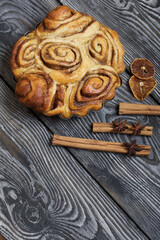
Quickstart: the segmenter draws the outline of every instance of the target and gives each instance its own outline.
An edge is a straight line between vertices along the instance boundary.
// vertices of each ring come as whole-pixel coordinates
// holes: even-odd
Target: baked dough
[[[19,101],[32,109],[43,113],[50,116],[59,114],[65,118],[69,118],[73,114],[80,116],[85,116],[90,109],[99,110],[105,100],[109,100],[113,98],[115,94],[115,89],[121,85],[121,81],[118,74],[124,70],[125,66],[123,60],[124,50],[122,45],[116,32],[110,29],[97,21],[92,17],[86,14],[78,12],[65,6],[60,6],[50,12],[34,31],[20,38],[14,46],[11,58],[11,67],[17,83],[15,91]]]

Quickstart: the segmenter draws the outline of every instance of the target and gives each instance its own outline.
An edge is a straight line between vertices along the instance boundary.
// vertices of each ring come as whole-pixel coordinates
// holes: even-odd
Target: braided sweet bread
[[[47,115],[52,115],[59,114],[67,119],[73,114],[80,116],[85,116],[90,109],[99,110],[105,100],[109,100],[113,98],[115,94],[115,89],[121,85],[121,82],[118,74],[124,70],[125,66],[123,60],[124,50],[119,40],[117,33],[103,25],[87,14],[77,12],[65,6],[61,6],[50,12],[34,31],[25,36],[21,37],[14,46],[11,58],[11,67],[14,75],[17,81],[16,89],[15,91],[19,101],[34,110],[39,111]]]

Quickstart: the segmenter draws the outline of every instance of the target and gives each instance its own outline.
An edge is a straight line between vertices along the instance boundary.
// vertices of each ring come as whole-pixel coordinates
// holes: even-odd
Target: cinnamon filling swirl
[[[28,39],[21,42],[21,44],[19,46],[17,53],[15,62],[16,62],[17,67],[25,67],[25,68],[30,66],[34,64],[35,50],[37,46],[37,40],[35,39]]]
[[[89,44],[89,51],[92,57],[101,62],[106,60],[108,53],[108,45],[107,41],[103,36],[99,35],[97,35]]]
[[[66,70],[70,72],[71,72],[77,69],[78,68],[81,61],[81,58],[79,50],[72,46],[67,45],[58,43],[53,43],[51,42],[44,45],[40,53],[41,54],[41,58],[44,64],[45,65],[50,68],[58,70]]]
[[[117,72],[108,71],[104,69],[100,69],[98,70],[91,72],[93,73],[88,73],[81,82],[73,91],[71,99],[71,104],[70,105],[71,109],[76,109],[80,107],[83,107],[87,105],[91,105],[98,104],[104,101],[104,100],[109,99],[111,95],[109,95],[110,91],[114,91],[116,86],[120,85],[120,80],[118,74],[115,73]],[[74,101],[72,101],[73,97]]]
[[[16,88],[16,94],[20,102],[33,109],[42,112],[46,115],[50,115],[60,114],[67,119],[73,114],[80,116],[85,116],[90,109],[97,110],[101,108],[103,101],[113,99],[115,92],[115,88],[120,86],[120,79],[118,74],[124,70],[124,64],[123,60],[124,50],[118,38],[118,34],[86,14],[78,12],[65,6],[61,6],[51,11],[37,27],[36,29],[18,40],[13,49],[11,60],[11,67],[16,80],[18,81]]]

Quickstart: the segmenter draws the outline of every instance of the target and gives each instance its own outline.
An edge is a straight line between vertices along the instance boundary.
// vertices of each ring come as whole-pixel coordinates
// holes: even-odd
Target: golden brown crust
[[[124,50],[117,33],[98,22],[94,18],[83,13],[78,12],[65,6],[61,6],[50,12],[34,31],[23,37],[18,40],[13,49],[11,59],[11,67],[15,77],[18,82],[16,88],[16,94],[20,102],[37,111],[42,112],[47,115],[61,114],[63,117],[67,118],[74,114],[81,116],[86,115],[90,109],[98,110],[102,107],[102,103],[107,99],[113,98],[115,93],[115,88],[120,86],[120,79],[117,73],[121,73],[125,67],[123,60]]]

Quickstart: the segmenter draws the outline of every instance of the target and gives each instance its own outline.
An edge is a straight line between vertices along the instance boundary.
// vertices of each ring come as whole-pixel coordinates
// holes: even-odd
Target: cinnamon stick
[[[127,154],[128,152],[128,150],[124,143],[118,142],[113,142],[103,141],[91,139],[77,138],[71,137],[61,136],[54,134],[52,141],[52,145],[56,145],[68,147],[84,149],[88,150],[103,151],[109,152],[122,153]],[[136,155],[139,156],[149,156],[150,154],[151,147],[146,145],[138,145],[141,149],[140,151],[136,152]]]
[[[103,123],[95,122],[93,123],[93,127],[92,131],[95,132],[107,132],[116,133],[116,130],[115,132],[114,127],[112,123]],[[151,126],[145,126],[144,130],[143,128],[140,134],[138,135],[152,136],[153,127]],[[126,129],[122,132],[119,133],[128,134],[133,134],[133,127],[131,125],[127,124],[125,125],[129,128],[127,129]]]
[[[160,115],[160,106],[158,105],[152,105],[140,104],[126,103],[122,103],[122,101],[119,105],[119,113],[120,115],[125,114],[130,114],[147,115]]]

